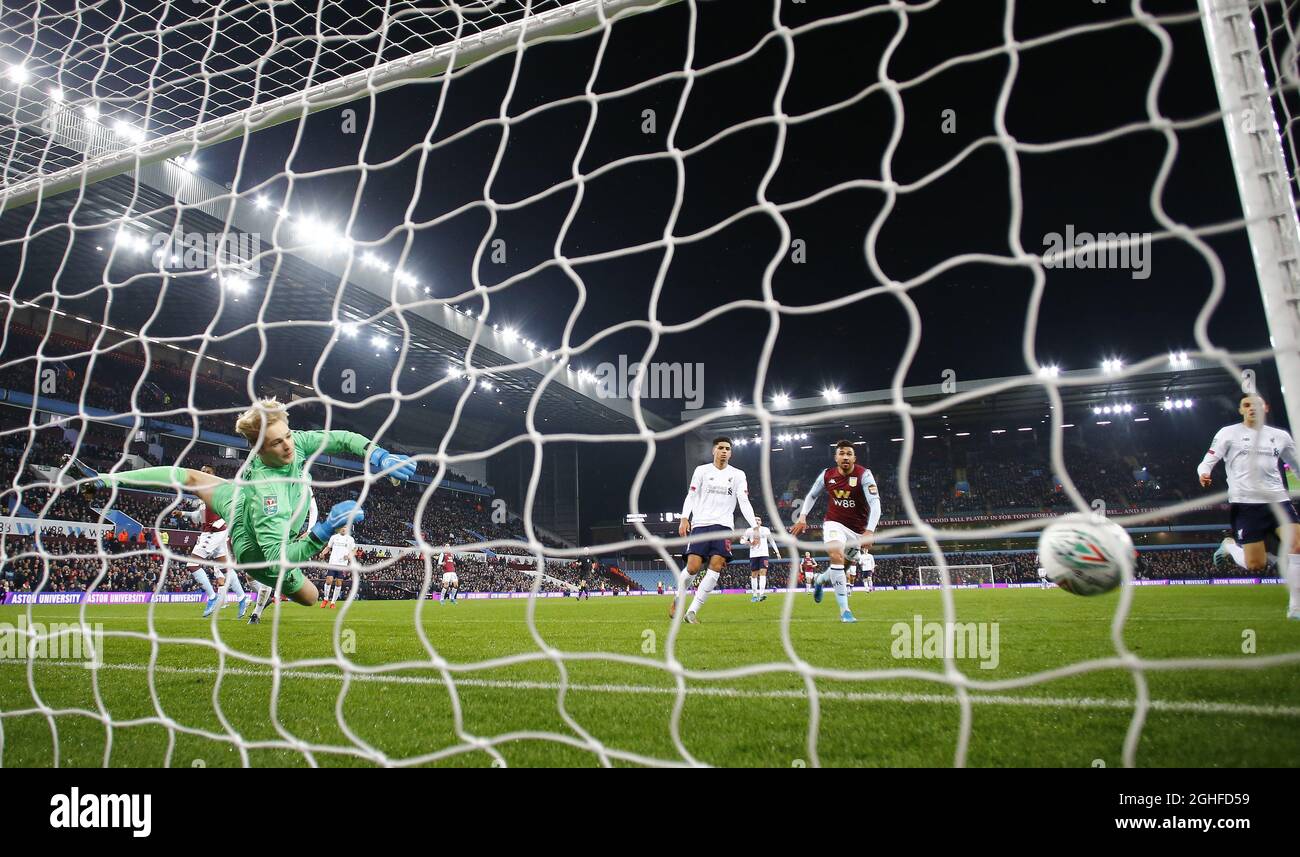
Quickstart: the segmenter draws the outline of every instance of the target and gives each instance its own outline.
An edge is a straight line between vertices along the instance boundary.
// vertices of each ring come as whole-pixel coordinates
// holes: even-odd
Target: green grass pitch
[[[280,673],[274,708],[271,611],[259,627],[236,622],[234,608],[221,612],[216,633],[238,656],[222,657],[210,644],[214,628],[195,605],[157,605],[151,613],[156,646],[144,639],[113,637],[111,631],[150,631],[147,606],[87,607],[85,616],[108,630],[102,670],[55,659],[0,660],[0,765],[51,766],[86,766],[112,766],[359,765],[412,762],[450,766],[551,766],[685,762],[669,730],[677,695],[673,674],[651,666],[594,659],[566,659],[562,668],[541,650],[528,627],[526,600],[463,600],[453,607],[426,601],[420,619],[429,647],[454,667],[526,654],[528,661],[450,672],[462,721],[458,735],[449,686],[416,633],[416,602],[358,602],[345,611],[281,605],[273,650],[281,662],[321,660]],[[1292,766],[1300,764],[1300,623],[1284,619],[1285,592],[1279,586],[1137,588],[1124,642],[1143,659],[1220,658],[1248,666],[1290,652],[1293,660],[1260,668],[1147,671],[1152,702],[1135,758],[1144,766]],[[811,704],[803,675],[789,671],[717,678],[717,671],[790,661],[781,641],[782,594],[755,606],[745,595],[713,596],[702,613],[702,625],[680,627],[675,653],[687,669],[711,674],[687,679],[679,732],[686,751],[698,763],[722,766],[811,766],[808,738]],[[995,692],[973,692],[969,766],[1119,766],[1135,697],[1135,680],[1126,669],[1110,668]],[[948,766],[954,761],[961,714],[956,694],[942,682],[896,677],[871,680],[815,679],[820,717],[815,739],[823,766]],[[955,662],[973,680],[999,682],[1115,654],[1109,631],[1119,595],[1085,598],[1030,589],[954,592],[958,622],[998,623],[997,667],[981,670],[978,656]],[[815,667],[836,670],[918,669],[941,675],[943,660],[896,658],[895,623],[943,620],[938,592],[879,592],[851,598],[860,624],[840,625],[831,596],[820,606],[798,593],[789,627],[794,653]],[[670,626],[667,596],[591,600],[547,599],[535,603],[536,631],[544,645],[562,653],[605,653],[665,663]],[[38,623],[76,621],[79,608],[40,606],[31,612]],[[334,645],[359,667],[411,666],[354,674],[346,689]],[[0,608],[0,624],[14,627],[27,608]],[[106,729],[92,681],[97,678],[99,697],[114,726]],[[611,753],[602,759],[581,732],[585,731]],[[212,698],[220,673],[219,702],[227,727],[217,715]],[[489,738],[500,759],[474,742]]]

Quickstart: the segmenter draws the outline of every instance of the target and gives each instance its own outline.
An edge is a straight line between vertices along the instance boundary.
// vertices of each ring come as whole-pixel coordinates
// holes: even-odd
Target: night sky
[[[940,175],[949,160],[991,133],[1010,60],[1003,54],[956,66],[902,93],[905,121],[890,170],[897,183],[932,178],[926,188],[899,195],[872,248],[886,276],[904,282],[961,253],[1010,255],[1011,186],[1005,150],[988,140]],[[1072,369],[1095,367],[1108,355],[1135,360],[1193,346],[1192,325],[1209,292],[1210,270],[1198,253],[1182,241],[1163,240],[1152,246],[1149,279],[1133,279],[1128,271],[1048,271],[1034,346],[1040,361]],[[1048,144],[1148,120],[1145,100],[1161,51],[1152,33],[1131,23],[1022,50],[1006,110],[1006,131],[1023,144]],[[1041,254],[1049,232],[1148,232],[1160,229],[1149,198],[1168,145],[1162,133],[1145,129],[1110,142],[1018,157],[1023,215],[1019,238],[1027,252]],[[936,383],[946,368],[967,379],[1020,373],[1032,275],[1029,268],[969,262],[909,290],[923,323],[920,349],[905,376],[908,384]],[[898,297],[882,293],[834,310],[782,318],[763,389],[809,395],[830,383],[848,390],[888,387],[898,368],[910,325]],[[787,55],[779,38],[753,49],[771,30],[771,3],[709,2],[696,5],[695,69],[753,50],[744,62],[697,77],[682,114],[676,145],[689,150],[737,123],[770,116]],[[786,307],[806,307],[879,286],[866,260],[867,234],[886,202],[879,189],[849,188],[785,213],[791,238],[806,241],[806,262],[797,265],[785,253],[772,278],[772,297]],[[878,92],[819,118],[791,126],[766,194],[776,204],[792,203],[850,180],[878,180],[895,119],[888,95]],[[756,211],[709,237],[676,247],[654,313],[664,324],[684,324],[731,300],[762,300],[764,269],[782,248],[779,226],[768,213]],[[583,201],[561,247],[566,257],[608,252],[660,239],[671,212],[677,181],[674,162],[664,157],[619,167],[587,182]],[[794,118],[849,98],[877,81],[879,60],[899,29],[897,16],[882,13],[814,30],[794,40],[794,64],[781,109]],[[342,134],[342,107],[309,117],[289,168],[296,173],[357,163],[367,122],[373,125],[366,163],[394,159],[429,131],[440,85],[427,81],[356,102],[358,133]],[[778,140],[770,121],[717,140],[685,159],[684,195],[673,235],[692,236],[753,205]],[[705,362],[707,406],[751,396],[770,316],[759,309],[738,309],[662,339],[651,360]],[[515,203],[569,179],[590,109],[580,102],[546,111],[512,126],[490,194],[498,203]],[[1177,159],[1159,201],[1172,221],[1198,226],[1241,217],[1221,123],[1177,132]],[[905,83],[945,60],[1002,45],[1005,4],[976,0],[914,13],[888,67],[890,78]],[[663,152],[684,84],[679,77],[603,103],[580,167],[584,174],[630,154]],[[685,3],[616,24],[594,90],[608,93],[683,67],[691,9]],[[655,249],[577,266],[588,292],[574,325],[575,343],[628,319],[648,319],[663,252]],[[503,134],[490,123],[432,151],[411,220],[419,224],[480,200]],[[569,187],[501,215],[492,237],[506,241],[507,264],[480,264],[482,283],[492,285],[554,257],[555,240],[575,194]],[[490,223],[481,204],[415,233],[411,263],[445,296],[469,291],[474,254]],[[599,39],[528,47],[506,110],[511,116],[583,92]],[[577,288],[553,266],[493,297],[489,321],[514,325],[541,344],[555,345],[577,302]],[[1207,239],[1228,270],[1228,294],[1209,328],[1215,342],[1236,349],[1262,347],[1267,335],[1244,232]],[[1218,109],[1200,25],[1196,19],[1164,27],[1173,43],[1172,62],[1157,98],[1161,113],[1174,120],[1202,117]],[[452,82],[434,143],[499,113],[516,61],[511,53],[474,68]],[[400,224],[411,201],[419,152],[368,175],[352,235],[368,240]],[[1074,26],[1128,17],[1128,4],[1015,3],[1014,35],[1022,42]],[[333,176],[298,181],[292,205],[341,222],[358,188],[356,168]],[[242,187],[281,173],[299,126],[295,121],[249,138]],[[640,330],[602,339],[584,364],[643,354],[650,338]],[[863,7],[857,3],[779,3],[782,20],[791,27]],[[240,142],[203,151],[203,174],[231,181]],[[1155,14],[1187,13],[1194,2],[1144,4]],[[641,133],[645,109],[656,110],[657,134]],[[944,110],[954,111],[956,133],[944,133]]]

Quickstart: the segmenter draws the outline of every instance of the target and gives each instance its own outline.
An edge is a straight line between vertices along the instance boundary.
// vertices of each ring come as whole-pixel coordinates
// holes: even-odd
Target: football
[[[1120,526],[1098,515],[1081,513],[1074,513],[1062,517],[1047,526],[1040,535],[1039,546],[1040,560],[1049,580],[1073,594],[1087,596],[1100,594],[1116,588],[1123,579],[1123,567],[1126,563],[1131,569],[1136,552],[1129,534]]]

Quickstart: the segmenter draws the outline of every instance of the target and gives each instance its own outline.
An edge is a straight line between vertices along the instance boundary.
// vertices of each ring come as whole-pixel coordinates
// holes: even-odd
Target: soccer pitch
[[[123,766],[358,765],[412,762],[457,766],[634,765],[640,757],[682,764],[670,727],[678,695],[672,673],[645,665],[566,657],[562,667],[542,653],[528,626],[526,600],[464,601],[452,607],[426,601],[420,618],[429,646],[453,667],[446,675],[429,666],[353,673],[349,683],[333,662],[336,641],[359,668],[431,661],[415,630],[416,602],[362,602],[332,611],[281,605],[274,640],[280,662],[315,661],[280,673],[273,709],[273,667],[211,648],[211,626],[193,605],[157,605],[152,616],[158,642],[111,636],[116,631],[148,632],[147,607],[90,607],[86,620],[105,625],[104,667],[96,672],[64,659],[0,660],[0,763],[6,766],[50,766],[74,766],[103,765]],[[1271,656],[1300,652],[1300,623],[1283,619],[1284,592],[1272,586],[1138,588],[1124,643],[1143,659],[1214,658],[1239,662],[1243,668],[1146,671],[1152,704],[1136,751],[1141,766],[1288,766],[1300,764],[1300,662],[1245,669]],[[1109,668],[994,693],[973,691],[968,766],[1119,766],[1135,698],[1135,680],[1125,668]],[[960,724],[958,697],[946,684],[911,678],[849,681],[818,678],[817,760],[824,766],[947,766],[953,764]],[[997,650],[970,651],[956,666],[976,681],[1002,681],[1116,655],[1109,634],[1118,594],[1092,598],[1030,589],[953,592],[959,623],[983,623],[986,645],[997,622]],[[812,707],[803,675],[790,671],[685,680],[680,739],[695,762],[721,766],[811,766],[808,733]],[[941,595],[930,591],[854,594],[858,625],[839,624],[834,606],[797,593],[788,634],[795,654],[816,668],[853,671],[911,669],[942,675],[943,660],[897,657],[920,622],[942,621]],[[537,600],[534,623],[544,645],[561,653],[601,653],[666,662],[669,597]],[[681,626],[675,652],[687,670],[712,672],[792,662],[782,643],[783,594],[755,606],[746,595],[712,597],[698,626]],[[220,613],[219,638],[236,653],[266,660],[272,652],[271,612],[260,627],[236,622],[233,608]],[[77,608],[45,607],[32,611],[37,623],[76,622]],[[461,667],[526,654],[524,662],[465,670]],[[15,626],[24,609],[3,608],[0,629]],[[463,730],[457,733],[448,676],[453,682]],[[107,730],[93,689],[96,676],[103,709],[115,725]],[[494,738],[499,759],[471,742]],[[584,731],[611,754],[602,761]]]

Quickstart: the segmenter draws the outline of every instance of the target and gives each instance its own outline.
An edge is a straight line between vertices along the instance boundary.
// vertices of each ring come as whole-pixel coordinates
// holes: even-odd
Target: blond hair
[[[236,432],[246,440],[252,446],[256,446],[264,428],[280,422],[287,422],[287,413],[284,407],[275,397],[259,400],[254,406],[240,416],[236,422],[235,427]]]

